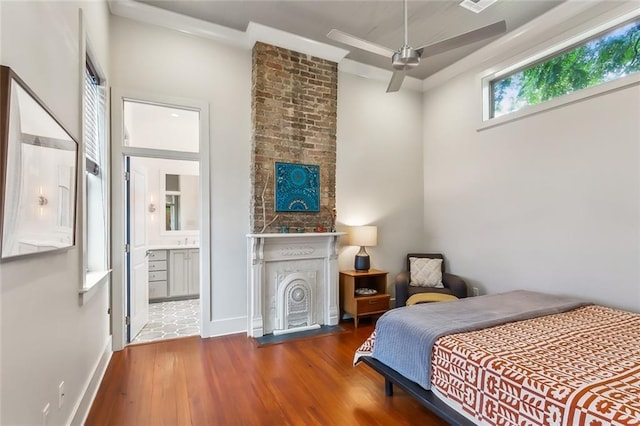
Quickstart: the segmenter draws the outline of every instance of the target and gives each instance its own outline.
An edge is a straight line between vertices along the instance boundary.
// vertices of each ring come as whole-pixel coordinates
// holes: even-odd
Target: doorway
[[[128,342],[133,343],[143,343],[200,334],[200,229],[199,162],[161,158],[126,156],[125,160],[127,205],[126,238],[129,248],[127,266],[130,326]]]
[[[120,350],[130,343],[146,342],[189,335],[205,335],[210,311],[210,288],[206,284],[210,276],[210,242],[208,105],[204,102],[128,92],[112,89],[112,129],[113,247],[113,279],[112,294],[113,350]]]

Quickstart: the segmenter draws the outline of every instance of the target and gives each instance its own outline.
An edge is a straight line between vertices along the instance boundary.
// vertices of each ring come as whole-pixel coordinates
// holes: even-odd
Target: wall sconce
[[[39,188],[38,205],[42,207],[48,204],[48,200],[43,194],[43,190],[41,185]]]
[[[39,214],[41,217],[44,216],[44,206],[48,204],[48,200],[43,194],[43,190],[41,185],[39,188],[39,194],[37,200],[39,207]]]
[[[367,246],[377,246],[377,226],[356,226],[350,228],[349,232],[350,238],[350,243],[353,245],[360,246],[359,252],[355,255],[354,268],[357,272],[367,272],[370,268],[370,258],[364,247]]]

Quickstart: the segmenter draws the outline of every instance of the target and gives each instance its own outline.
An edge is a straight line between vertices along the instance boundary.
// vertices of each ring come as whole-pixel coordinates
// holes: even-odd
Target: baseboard
[[[109,335],[105,344],[102,355],[98,361],[92,376],[87,383],[82,397],[78,402],[74,410],[71,425],[84,425],[100,385],[105,373],[113,352],[112,349],[112,336]]]

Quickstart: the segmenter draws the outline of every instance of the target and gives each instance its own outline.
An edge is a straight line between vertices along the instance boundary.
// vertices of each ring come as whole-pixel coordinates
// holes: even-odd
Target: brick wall
[[[309,233],[317,226],[329,227],[331,223],[330,211],[335,207],[336,136],[337,82],[337,63],[262,43],[256,43],[253,50],[252,93],[252,117],[253,129],[251,177],[252,195],[250,224],[253,232],[260,232],[263,227],[263,217],[266,216],[266,223],[270,223],[277,214],[277,218],[264,232],[277,232],[280,226],[288,226],[293,233],[295,228],[302,227]],[[281,162],[318,165],[320,169],[320,212],[275,212],[274,193],[274,166],[276,161]],[[264,194],[266,215],[263,216],[261,196],[266,185]]]

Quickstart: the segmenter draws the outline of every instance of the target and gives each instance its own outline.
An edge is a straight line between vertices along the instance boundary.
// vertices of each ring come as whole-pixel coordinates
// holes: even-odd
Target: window
[[[106,276],[108,244],[107,237],[107,186],[108,178],[105,165],[106,125],[106,101],[105,88],[91,61],[87,59],[85,70],[84,89],[84,137],[86,164],[85,189],[85,210],[86,214],[85,227],[85,267],[87,274],[85,286],[94,285]]]
[[[621,78],[640,71],[640,19],[617,27],[537,63],[528,65],[524,68],[490,82],[490,118],[496,118],[519,110],[526,107],[542,103],[552,99],[584,89]]]

